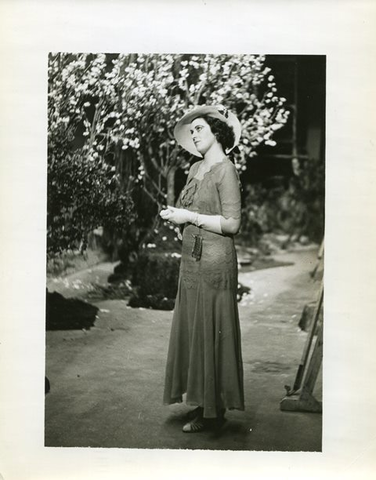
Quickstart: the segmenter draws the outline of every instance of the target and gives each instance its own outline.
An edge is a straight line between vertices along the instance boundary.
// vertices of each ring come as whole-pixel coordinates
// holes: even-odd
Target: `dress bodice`
[[[178,200],[177,206],[181,207],[204,214],[218,215],[222,215],[227,218],[231,217],[239,219],[241,215],[240,182],[238,173],[233,163],[226,158],[225,159],[212,165],[212,167],[205,173],[201,179],[197,179],[197,173],[203,161],[195,163],[191,168],[188,175],[187,182]]]

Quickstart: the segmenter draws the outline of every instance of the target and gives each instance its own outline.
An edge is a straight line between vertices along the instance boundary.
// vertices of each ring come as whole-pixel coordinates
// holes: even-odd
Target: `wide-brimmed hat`
[[[200,106],[195,108],[184,115],[175,126],[174,135],[179,145],[192,154],[196,156],[202,157],[201,153],[198,152],[192,138],[190,131],[190,125],[193,120],[202,116],[205,115],[216,118],[226,123],[233,128],[235,139],[234,144],[224,153],[228,153],[238,145],[241,133],[241,124],[235,115],[227,109],[221,105],[214,105],[212,106]]]

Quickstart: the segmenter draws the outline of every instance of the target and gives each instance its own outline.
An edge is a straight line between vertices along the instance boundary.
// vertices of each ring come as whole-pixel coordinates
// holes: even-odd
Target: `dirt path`
[[[196,435],[182,434],[181,429],[187,409],[184,404],[167,407],[161,404],[165,365],[172,312],[130,309],[123,300],[110,300],[95,303],[100,309],[98,320],[90,331],[56,331],[47,333],[47,374],[51,382],[51,391],[46,398],[45,446],[73,446],[190,449],[304,451],[319,451],[321,447],[321,414],[280,412],[279,401],[284,395],[284,385],[293,383],[307,334],[299,330],[298,323],[304,305],[315,297],[317,287],[308,274],[316,263],[316,251],[309,250],[303,252],[287,253],[279,258],[293,265],[240,274],[239,281],[252,287],[252,295],[242,301],[239,308],[241,321],[246,403],[246,412],[229,412],[224,427],[218,433],[206,432]],[[319,381],[315,396],[320,398],[321,390]],[[109,266],[101,266],[102,275]]]

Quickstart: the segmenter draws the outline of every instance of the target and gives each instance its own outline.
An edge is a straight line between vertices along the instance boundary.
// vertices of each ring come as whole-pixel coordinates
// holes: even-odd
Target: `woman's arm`
[[[232,217],[226,218],[222,215],[208,215],[195,213],[191,222],[192,223],[204,229],[215,233],[219,233],[227,235],[234,235],[238,233],[240,226],[240,219],[230,218]]]
[[[234,164],[229,162],[225,164],[217,183],[217,188],[221,204],[222,215],[221,216],[221,227],[224,234],[235,235],[239,232],[241,221],[241,197],[240,190],[241,186],[238,173]]]
[[[238,219],[232,217],[226,218],[222,216],[220,216],[220,220],[222,232],[225,234],[231,235],[235,235],[239,232],[240,228],[241,222],[240,218]]]
[[[230,164],[223,169],[221,177],[218,182],[217,186],[222,208],[222,215],[211,215],[201,214],[184,209],[172,207],[169,207],[159,213],[163,219],[178,225],[186,223],[191,223],[199,227],[211,232],[228,235],[233,235],[237,234],[240,228],[241,207],[239,178],[234,164]]]
[[[187,223],[191,223],[199,227],[212,232],[221,234],[234,235],[238,233],[240,226],[240,219],[232,218],[231,217],[227,218],[221,215],[209,215],[199,214],[185,209],[181,209],[169,206],[168,208],[160,212],[162,219],[169,221],[177,225]]]

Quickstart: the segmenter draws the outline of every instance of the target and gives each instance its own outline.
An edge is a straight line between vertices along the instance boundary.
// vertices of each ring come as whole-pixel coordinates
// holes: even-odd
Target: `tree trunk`
[[[167,177],[167,205],[174,206],[175,204],[175,179],[176,167],[172,167],[168,172]]]

